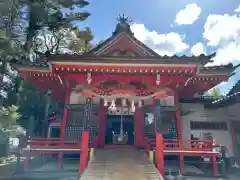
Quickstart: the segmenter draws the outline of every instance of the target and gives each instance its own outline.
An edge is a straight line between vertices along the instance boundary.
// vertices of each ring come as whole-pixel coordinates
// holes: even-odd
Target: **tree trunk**
[[[46,100],[44,113],[43,128],[43,132],[42,136],[45,137],[47,137],[48,125],[48,117],[49,109],[51,101],[51,91],[48,91],[46,94]]]

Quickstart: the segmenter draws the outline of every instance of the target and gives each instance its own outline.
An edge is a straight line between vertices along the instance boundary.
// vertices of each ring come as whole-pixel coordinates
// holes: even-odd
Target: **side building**
[[[239,112],[240,108],[240,81],[238,81],[235,86],[231,89],[227,95],[221,98],[208,97],[204,96],[200,96],[194,97],[190,99],[180,99],[181,104],[182,114],[181,118],[182,134],[182,139],[197,139],[201,140],[208,139],[212,139],[216,140],[216,144],[226,147],[227,152],[230,157],[235,157],[239,155],[240,151],[240,116]]]

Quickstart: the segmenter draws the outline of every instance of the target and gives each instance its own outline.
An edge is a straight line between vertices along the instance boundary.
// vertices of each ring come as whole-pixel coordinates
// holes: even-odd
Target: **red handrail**
[[[213,151],[213,144],[216,142],[213,140],[185,140],[169,139],[165,139],[163,145],[165,150],[181,150],[198,151]],[[155,148],[154,146],[153,148]],[[154,145],[154,142],[153,143]]]
[[[49,149],[61,149],[59,148],[68,149],[72,149],[79,148],[81,147],[81,143],[80,142],[76,144],[77,143],[70,143],[66,144],[66,143],[62,145],[61,144],[60,138],[33,138],[29,140],[30,147],[33,148],[37,148],[42,149],[40,148]]]

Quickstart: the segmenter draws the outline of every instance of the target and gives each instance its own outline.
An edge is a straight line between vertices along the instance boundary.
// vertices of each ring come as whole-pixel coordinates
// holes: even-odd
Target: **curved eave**
[[[11,64],[13,68],[17,69],[17,71],[22,72],[20,71],[31,72],[51,72],[51,69],[47,66],[41,67],[43,66],[29,66],[18,64]]]
[[[223,97],[223,98],[216,100],[211,103],[207,105],[206,106],[206,107],[211,108],[219,108],[224,107],[238,103],[240,103],[240,92],[236,92],[236,93],[226,96]]]
[[[234,68],[232,64],[228,64],[228,65],[215,66],[209,67],[203,67],[199,69],[199,74],[202,75],[225,75],[229,76],[229,74],[231,74],[234,70]]]
[[[197,70],[196,65],[192,64],[182,65],[184,64],[139,64],[141,63],[135,64],[112,63],[110,64],[102,63],[98,63],[74,62],[76,63],[70,62],[66,62],[58,63],[60,62],[56,62],[52,64],[52,66],[53,72],[58,73],[64,72],[67,73],[87,72],[91,72],[114,73],[145,73],[149,74],[156,73],[165,74],[186,75],[191,75],[196,74]]]
[[[186,56],[159,56],[155,57],[139,56],[134,57],[126,56],[117,57],[113,56],[93,56],[75,55],[71,55],[65,54],[67,55],[51,55],[47,58],[48,62],[80,62],[99,63],[99,62],[106,63],[123,63],[132,64],[130,63],[137,64],[141,63],[152,64],[187,64],[204,65],[204,63],[202,62],[209,61],[210,56],[190,56],[192,57]]]

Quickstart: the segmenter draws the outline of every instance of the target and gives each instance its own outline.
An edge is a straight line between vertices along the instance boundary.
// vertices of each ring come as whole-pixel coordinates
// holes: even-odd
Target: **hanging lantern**
[[[92,81],[91,74],[89,71],[87,74],[87,80],[88,84],[91,84]]]

